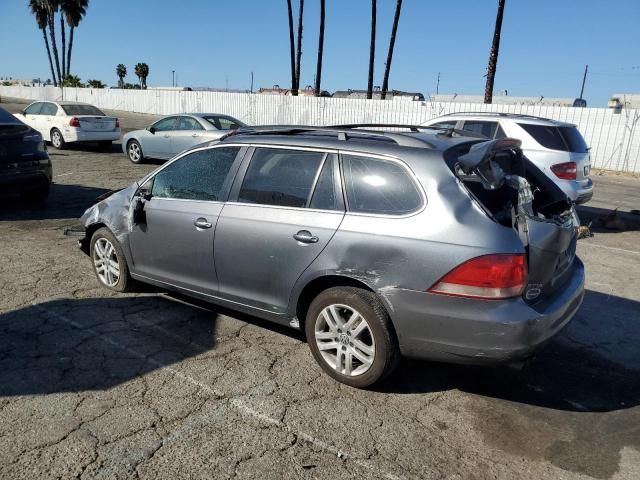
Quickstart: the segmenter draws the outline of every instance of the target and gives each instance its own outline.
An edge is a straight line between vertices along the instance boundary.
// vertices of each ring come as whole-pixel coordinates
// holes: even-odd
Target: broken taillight
[[[559,178],[565,180],[575,180],[577,176],[577,166],[576,162],[566,162],[551,166],[551,171]]]
[[[527,283],[528,274],[525,254],[495,254],[474,258],[456,267],[437,282],[428,290],[429,292],[453,296],[467,297],[492,300],[509,298],[521,295]]]
[[[73,127],[77,127],[79,128],[81,126],[79,121],[78,118],[74,117],[72,117],[69,122],[69,126]]]
[[[120,123],[118,118],[116,118],[115,121],[115,128],[120,128]]]

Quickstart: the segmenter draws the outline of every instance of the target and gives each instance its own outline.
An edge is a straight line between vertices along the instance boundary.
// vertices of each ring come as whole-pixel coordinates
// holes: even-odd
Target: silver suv
[[[533,116],[505,113],[462,112],[454,113],[433,119],[423,125],[459,129],[491,139],[510,137],[522,140],[521,148],[526,156],[531,161],[560,187],[573,202],[580,204],[588,202],[593,197],[593,185],[590,175],[591,163],[590,150],[581,134],[575,125],[568,123]]]
[[[559,188],[522,155],[517,139],[486,140],[451,135],[451,131],[413,127],[407,133],[382,131],[376,125],[362,131],[353,127],[290,127],[242,129],[221,139],[185,151],[138,182],[101,200],[82,215],[79,246],[90,256],[98,281],[104,286],[120,292],[130,289],[135,279],[303,330],[316,360],[330,376],[351,386],[368,387],[390,373],[401,355],[462,363],[498,363],[524,359],[561,329],[575,314],[583,298],[584,268],[577,256],[573,207]]]

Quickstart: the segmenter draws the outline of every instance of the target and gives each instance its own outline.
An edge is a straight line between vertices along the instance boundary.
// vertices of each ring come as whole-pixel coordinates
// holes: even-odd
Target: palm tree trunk
[[[402,4],[402,0],[397,0],[397,2],[394,19],[391,35],[386,65],[385,66],[385,70],[384,77],[381,94],[381,99],[385,100],[388,87],[388,82],[394,47],[395,41],[401,9]]]
[[[371,99],[373,90],[374,63],[375,57],[375,48],[376,26],[376,6],[377,0],[372,0],[371,29],[370,49],[369,64],[368,80],[367,95],[367,99]]]
[[[293,21],[291,0],[287,0],[288,12],[289,27],[290,45],[290,51],[291,73],[291,91],[293,96],[295,90],[297,95],[296,83],[295,62],[295,45],[294,36]]]
[[[51,53],[49,44],[46,32],[46,27],[41,29],[43,30],[42,31],[45,44],[51,71],[54,84],[57,88],[57,83]]]
[[[73,25],[71,26],[70,27],[70,32],[68,48],[67,55],[67,61],[66,68],[67,66],[67,71],[70,75],[71,71],[70,67],[71,63],[71,57],[73,44],[74,32],[75,27]]]
[[[51,15],[49,19],[49,25],[51,41],[53,53],[53,57],[54,57],[57,74],[58,82],[59,86],[62,86],[62,78],[60,72],[60,65],[58,53],[57,44],[55,36],[55,24],[53,15]]]
[[[316,73],[315,92],[316,97],[320,96],[321,76],[322,69],[323,51],[324,36],[325,20],[325,0],[320,0],[320,22],[319,41]]]
[[[489,59],[487,70],[487,79],[485,88],[484,103],[488,104],[492,103],[493,91],[499,51],[502,24],[505,2],[505,0],[498,0],[498,8],[493,39]]]
[[[300,4],[298,26],[297,40],[296,65],[296,90],[295,95],[299,94],[300,86],[300,78],[301,58],[302,50],[301,48],[302,44],[303,22],[303,16],[304,0],[300,0]]]
[[[62,74],[63,78],[67,76],[68,70],[66,67],[66,36],[64,19],[64,15],[62,13],[60,16],[61,39],[62,47]]]

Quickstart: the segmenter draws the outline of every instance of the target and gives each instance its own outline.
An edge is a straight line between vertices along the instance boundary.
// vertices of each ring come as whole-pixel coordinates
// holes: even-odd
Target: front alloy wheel
[[[128,143],[127,149],[128,155],[131,162],[136,164],[140,163],[143,159],[143,155],[142,150],[140,145],[137,141],[133,140]]]
[[[113,289],[118,283],[120,276],[120,270],[117,253],[112,243],[107,238],[101,238],[96,241],[94,245],[93,260],[96,273],[100,281],[106,286]]]

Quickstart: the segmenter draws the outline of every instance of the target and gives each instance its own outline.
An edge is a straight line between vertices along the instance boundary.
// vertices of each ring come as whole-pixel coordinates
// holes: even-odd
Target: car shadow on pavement
[[[71,184],[61,184],[53,183],[48,197],[43,203],[36,203],[27,197],[9,196],[0,196],[0,220],[33,220],[56,219],[76,219],[82,215],[87,208],[95,203],[97,197],[109,191],[108,189]]]
[[[122,297],[53,300],[6,313],[0,315],[0,396],[31,395],[108,389],[150,372],[212,350],[216,344],[217,314],[170,300],[160,296]]]
[[[396,373],[380,387],[380,391],[398,393],[423,393],[457,389],[474,394],[558,410],[581,412],[610,412],[640,406],[640,369],[638,365],[640,326],[637,313],[640,309],[639,302],[587,290],[581,310],[569,326],[527,362],[518,368],[513,366],[487,367],[456,365],[406,359]]]
[[[610,209],[599,208],[581,205],[583,206],[578,206],[577,211],[582,225],[587,225],[591,224],[590,229],[593,233],[618,233],[626,231],[640,231],[640,215],[635,214],[623,211],[615,211]]]

